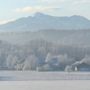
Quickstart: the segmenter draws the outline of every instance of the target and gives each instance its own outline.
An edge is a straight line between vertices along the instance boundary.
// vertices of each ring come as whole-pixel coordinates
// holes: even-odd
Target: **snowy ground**
[[[74,81],[70,80],[72,81],[68,80],[64,80],[54,81],[55,80],[51,81],[46,81],[42,80],[44,81],[6,81],[0,82],[0,90],[90,90],[90,81],[88,80],[72,80]]]
[[[41,80],[90,80],[90,72],[36,72],[32,71],[34,72],[28,71],[0,71],[0,81],[26,81]]]
[[[90,90],[90,72],[69,72],[71,73],[65,72],[28,72],[30,71],[23,72],[17,71],[19,72],[15,71],[0,71],[0,90]]]

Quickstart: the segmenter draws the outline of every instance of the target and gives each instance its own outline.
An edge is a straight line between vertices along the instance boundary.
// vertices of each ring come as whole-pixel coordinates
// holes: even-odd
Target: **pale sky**
[[[46,14],[58,16],[65,16],[80,15],[90,19],[90,0],[0,0],[0,24],[4,23],[17,19],[17,18],[29,16],[37,12],[41,12]]]

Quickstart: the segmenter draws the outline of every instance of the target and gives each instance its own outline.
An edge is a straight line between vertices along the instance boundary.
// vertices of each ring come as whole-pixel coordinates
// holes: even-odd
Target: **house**
[[[82,62],[83,63],[73,64],[72,68],[73,66],[73,71],[90,71],[90,65],[86,63]]]
[[[77,65],[78,71],[90,71],[90,65],[85,63],[80,63],[82,64]]]

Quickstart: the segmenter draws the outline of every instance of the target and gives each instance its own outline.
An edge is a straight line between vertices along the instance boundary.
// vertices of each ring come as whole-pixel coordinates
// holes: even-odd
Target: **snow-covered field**
[[[0,71],[0,81],[26,81],[41,80],[90,80],[90,72],[44,72],[30,71]]]
[[[0,90],[90,90],[90,73],[88,72],[69,72],[71,73],[65,72],[31,72],[27,71],[23,72],[17,71],[1,71],[0,74]]]
[[[9,81],[5,82],[7,81],[1,82],[0,83],[0,90],[90,90],[90,81],[88,80],[77,80],[71,81],[73,80],[69,81],[71,80],[65,80],[53,81],[55,80],[51,81],[46,81],[42,80],[44,81]]]

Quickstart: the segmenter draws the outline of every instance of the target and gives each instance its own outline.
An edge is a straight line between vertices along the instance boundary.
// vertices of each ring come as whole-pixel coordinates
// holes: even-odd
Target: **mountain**
[[[31,16],[18,19],[14,21],[10,22],[6,24],[0,25],[0,30],[3,31],[1,30],[6,31],[30,31],[45,30],[51,29],[58,30],[63,30],[61,29],[66,30],[67,30],[71,29],[69,30],[75,29],[73,30],[82,29],[90,29],[90,20],[87,19],[87,18],[80,16],[75,15],[70,17],[60,17],[52,16],[41,13],[37,13],[33,16]]]

